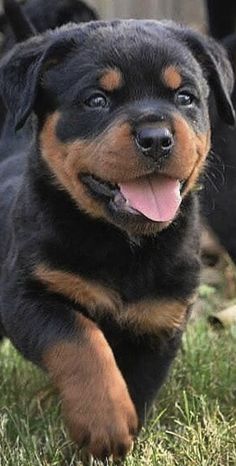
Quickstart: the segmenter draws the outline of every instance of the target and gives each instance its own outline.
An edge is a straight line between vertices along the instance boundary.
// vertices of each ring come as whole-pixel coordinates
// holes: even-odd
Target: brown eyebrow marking
[[[164,82],[165,85],[170,88],[174,90],[178,89],[181,85],[182,81],[182,78],[180,73],[176,67],[172,65],[171,65],[167,67],[166,67],[163,72],[162,75]]]
[[[105,70],[102,76],[99,81],[100,85],[105,91],[112,92],[119,89],[122,86],[123,82],[123,76],[121,71],[117,68],[107,68],[109,69]]]

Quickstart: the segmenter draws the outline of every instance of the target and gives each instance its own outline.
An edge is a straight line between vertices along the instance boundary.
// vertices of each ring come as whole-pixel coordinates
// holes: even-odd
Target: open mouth
[[[103,201],[108,203],[113,210],[132,215],[143,216],[148,219],[155,222],[169,222],[174,219],[182,201],[182,195],[185,185],[185,181],[177,180],[161,174],[156,174],[146,175],[123,183],[115,184],[102,180],[90,174],[84,174],[80,176],[81,181],[85,184],[93,196]]]

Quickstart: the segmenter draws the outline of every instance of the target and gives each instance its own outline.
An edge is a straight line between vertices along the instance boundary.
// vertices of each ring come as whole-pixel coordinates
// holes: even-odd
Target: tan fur
[[[189,306],[189,302],[161,299],[157,300],[142,300],[131,305],[126,306],[122,301],[120,296],[114,291],[106,287],[80,277],[74,274],[57,270],[53,270],[44,265],[39,265],[35,271],[35,275],[49,290],[60,294],[85,307],[90,314],[98,319],[105,315],[111,315],[121,326],[130,327],[134,333],[139,334],[149,333],[158,335],[164,331],[173,332],[177,329],[182,328],[185,322],[187,309]]]
[[[173,90],[176,90],[181,86],[182,82],[182,78],[178,70],[175,66],[171,65],[171,66],[166,67],[163,72],[162,75],[164,83],[167,87]]]
[[[113,68],[108,68],[104,73],[99,82],[102,89],[106,90],[104,91],[112,92],[119,89],[122,85],[123,83],[123,77],[121,71],[117,68],[111,69]]]
[[[89,309],[92,313],[98,309],[103,309],[108,312],[115,313],[117,308],[121,307],[121,302],[118,294],[112,290],[87,279],[85,280],[78,275],[58,270],[53,270],[44,265],[39,265],[35,271],[35,275],[38,280],[47,286],[50,291],[58,293]]]
[[[132,446],[133,436],[137,429],[137,415],[126,385],[121,373],[116,364],[112,351],[102,333],[97,326],[82,315],[77,315],[78,336],[71,341],[63,341],[55,343],[45,352],[43,360],[44,365],[60,393],[62,400],[64,414],[72,437],[80,447],[86,445],[90,454],[100,457],[104,450],[118,457],[118,450],[122,444],[125,454],[129,451]]]
[[[187,180],[186,188],[183,194],[185,196],[195,185],[203,168],[207,156],[210,149],[210,130],[202,134],[196,134],[184,118],[177,114],[174,119],[175,143],[174,153],[162,172],[176,179],[183,180]]]
[[[190,191],[194,188],[204,167],[205,161],[210,149],[211,137],[210,131],[209,131],[205,134],[201,134],[195,135],[196,141],[196,150],[198,155],[198,159],[195,165],[194,166],[189,178],[188,179],[185,190],[183,194],[184,196]]]
[[[43,158],[47,163],[55,180],[55,183],[58,184],[61,189],[65,189],[76,203],[93,217],[105,217],[105,213],[103,207],[95,201],[88,195],[84,186],[78,179],[78,175],[79,171],[73,170],[75,162],[73,158],[70,153],[70,146],[59,141],[55,133],[55,128],[60,117],[60,113],[56,112],[51,116],[49,117],[45,124],[40,136],[41,152]],[[82,153],[87,143],[82,142],[77,144],[77,157]]]
[[[106,218],[107,215],[102,205],[96,201],[87,193],[86,189],[80,181],[78,175],[82,173],[87,173],[95,175],[101,179],[116,183],[130,179],[130,174],[135,177],[143,174],[145,168],[142,164],[137,154],[132,140],[131,129],[127,123],[119,123],[118,121],[116,126],[108,128],[101,136],[89,141],[76,141],[68,144],[60,142],[57,137],[55,129],[60,116],[59,112],[55,112],[46,122],[40,136],[40,143],[42,156],[49,166],[56,181],[62,188],[67,190],[78,205],[92,216]]]
[[[136,334],[143,334],[145,333],[158,335],[163,332],[174,332],[178,329],[183,329],[187,316],[187,304],[176,300],[169,301],[162,299],[164,300],[144,300],[129,306],[123,316],[121,316],[121,321],[122,325],[131,326]]]
[[[78,175],[86,173],[92,174],[103,180],[113,183],[119,183],[143,176],[150,173],[149,160],[141,158],[133,139],[132,129],[128,123],[119,121],[109,127],[100,135],[94,139],[86,140],[78,140],[68,143],[61,143],[56,136],[56,127],[60,116],[60,112],[56,112],[46,120],[40,136],[41,155],[48,165],[58,186],[68,192],[79,208],[96,218],[101,218],[113,222],[105,208],[99,200],[95,200],[80,180]],[[196,135],[191,127],[184,118],[177,114],[174,119],[175,141],[174,152],[161,172],[178,180],[188,180],[183,196],[194,187],[210,147],[210,130],[204,134]],[[152,235],[167,227],[168,223],[151,222],[141,217],[131,219],[125,225],[126,230],[134,235]]]

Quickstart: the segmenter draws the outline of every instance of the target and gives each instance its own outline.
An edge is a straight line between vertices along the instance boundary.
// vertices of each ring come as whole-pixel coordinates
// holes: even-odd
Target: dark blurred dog
[[[217,39],[222,39],[227,36],[235,32],[236,28],[236,0],[207,0],[207,7],[209,22],[209,31],[212,36]]]
[[[24,3],[20,4],[15,0],[3,0],[4,14],[0,16],[0,30],[3,35],[3,41],[0,54],[4,54],[17,42],[23,41],[37,33],[66,24],[68,22],[73,22],[77,23],[90,21],[98,18],[97,13],[80,0],[28,0]],[[6,110],[1,97],[0,99],[0,131],[1,135],[0,144],[0,160],[12,154],[16,147],[19,152],[24,149],[27,140],[30,145],[32,134],[31,121],[26,125],[23,130],[16,135],[13,130],[13,127],[10,115],[6,116]]]
[[[40,33],[45,31],[48,29],[53,29],[69,22],[73,22],[77,23],[86,22],[98,19],[97,13],[82,1],[80,0],[28,0],[20,5],[16,0],[4,0],[3,4],[4,8],[4,14],[0,16],[0,30],[3,35],[2,51],[5,51],[12,47],[14,43],[24,40],[32,36],[32,31]]]
[[[221,121],[218,117],[214,102],[211,105],[213,118],[212,143],[212,154],[209,160],[205,178],[203,185],[204,189],[201,195],[204,216],[207,222],[218,237],[221,243],[225,248],[234,262],[236,263],[236,128],[230,128]],[[236,1],[227,0],[224,2],[220,0],[208,0],[209,12],[210,26],[211,31],[215,37],[220,38],[227,34],[231,33],[235,30],[236,18]],[[236,73],[236,35],[232,34],[221,41],[228,53],[235,73]],[[232,96],[233,105],[236,109],[236,87],[235,85]]]

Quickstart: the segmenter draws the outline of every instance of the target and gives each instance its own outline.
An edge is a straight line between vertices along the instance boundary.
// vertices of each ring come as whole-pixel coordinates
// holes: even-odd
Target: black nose
[[[174,144],[173,136],[170,130],[166,127],[154,127],[144,126],[146,127],[139,128],[136,132],[136,142],[139,148],[145,154],[154,158],[158,158],[162,156],[167,155],[170,151]]]

